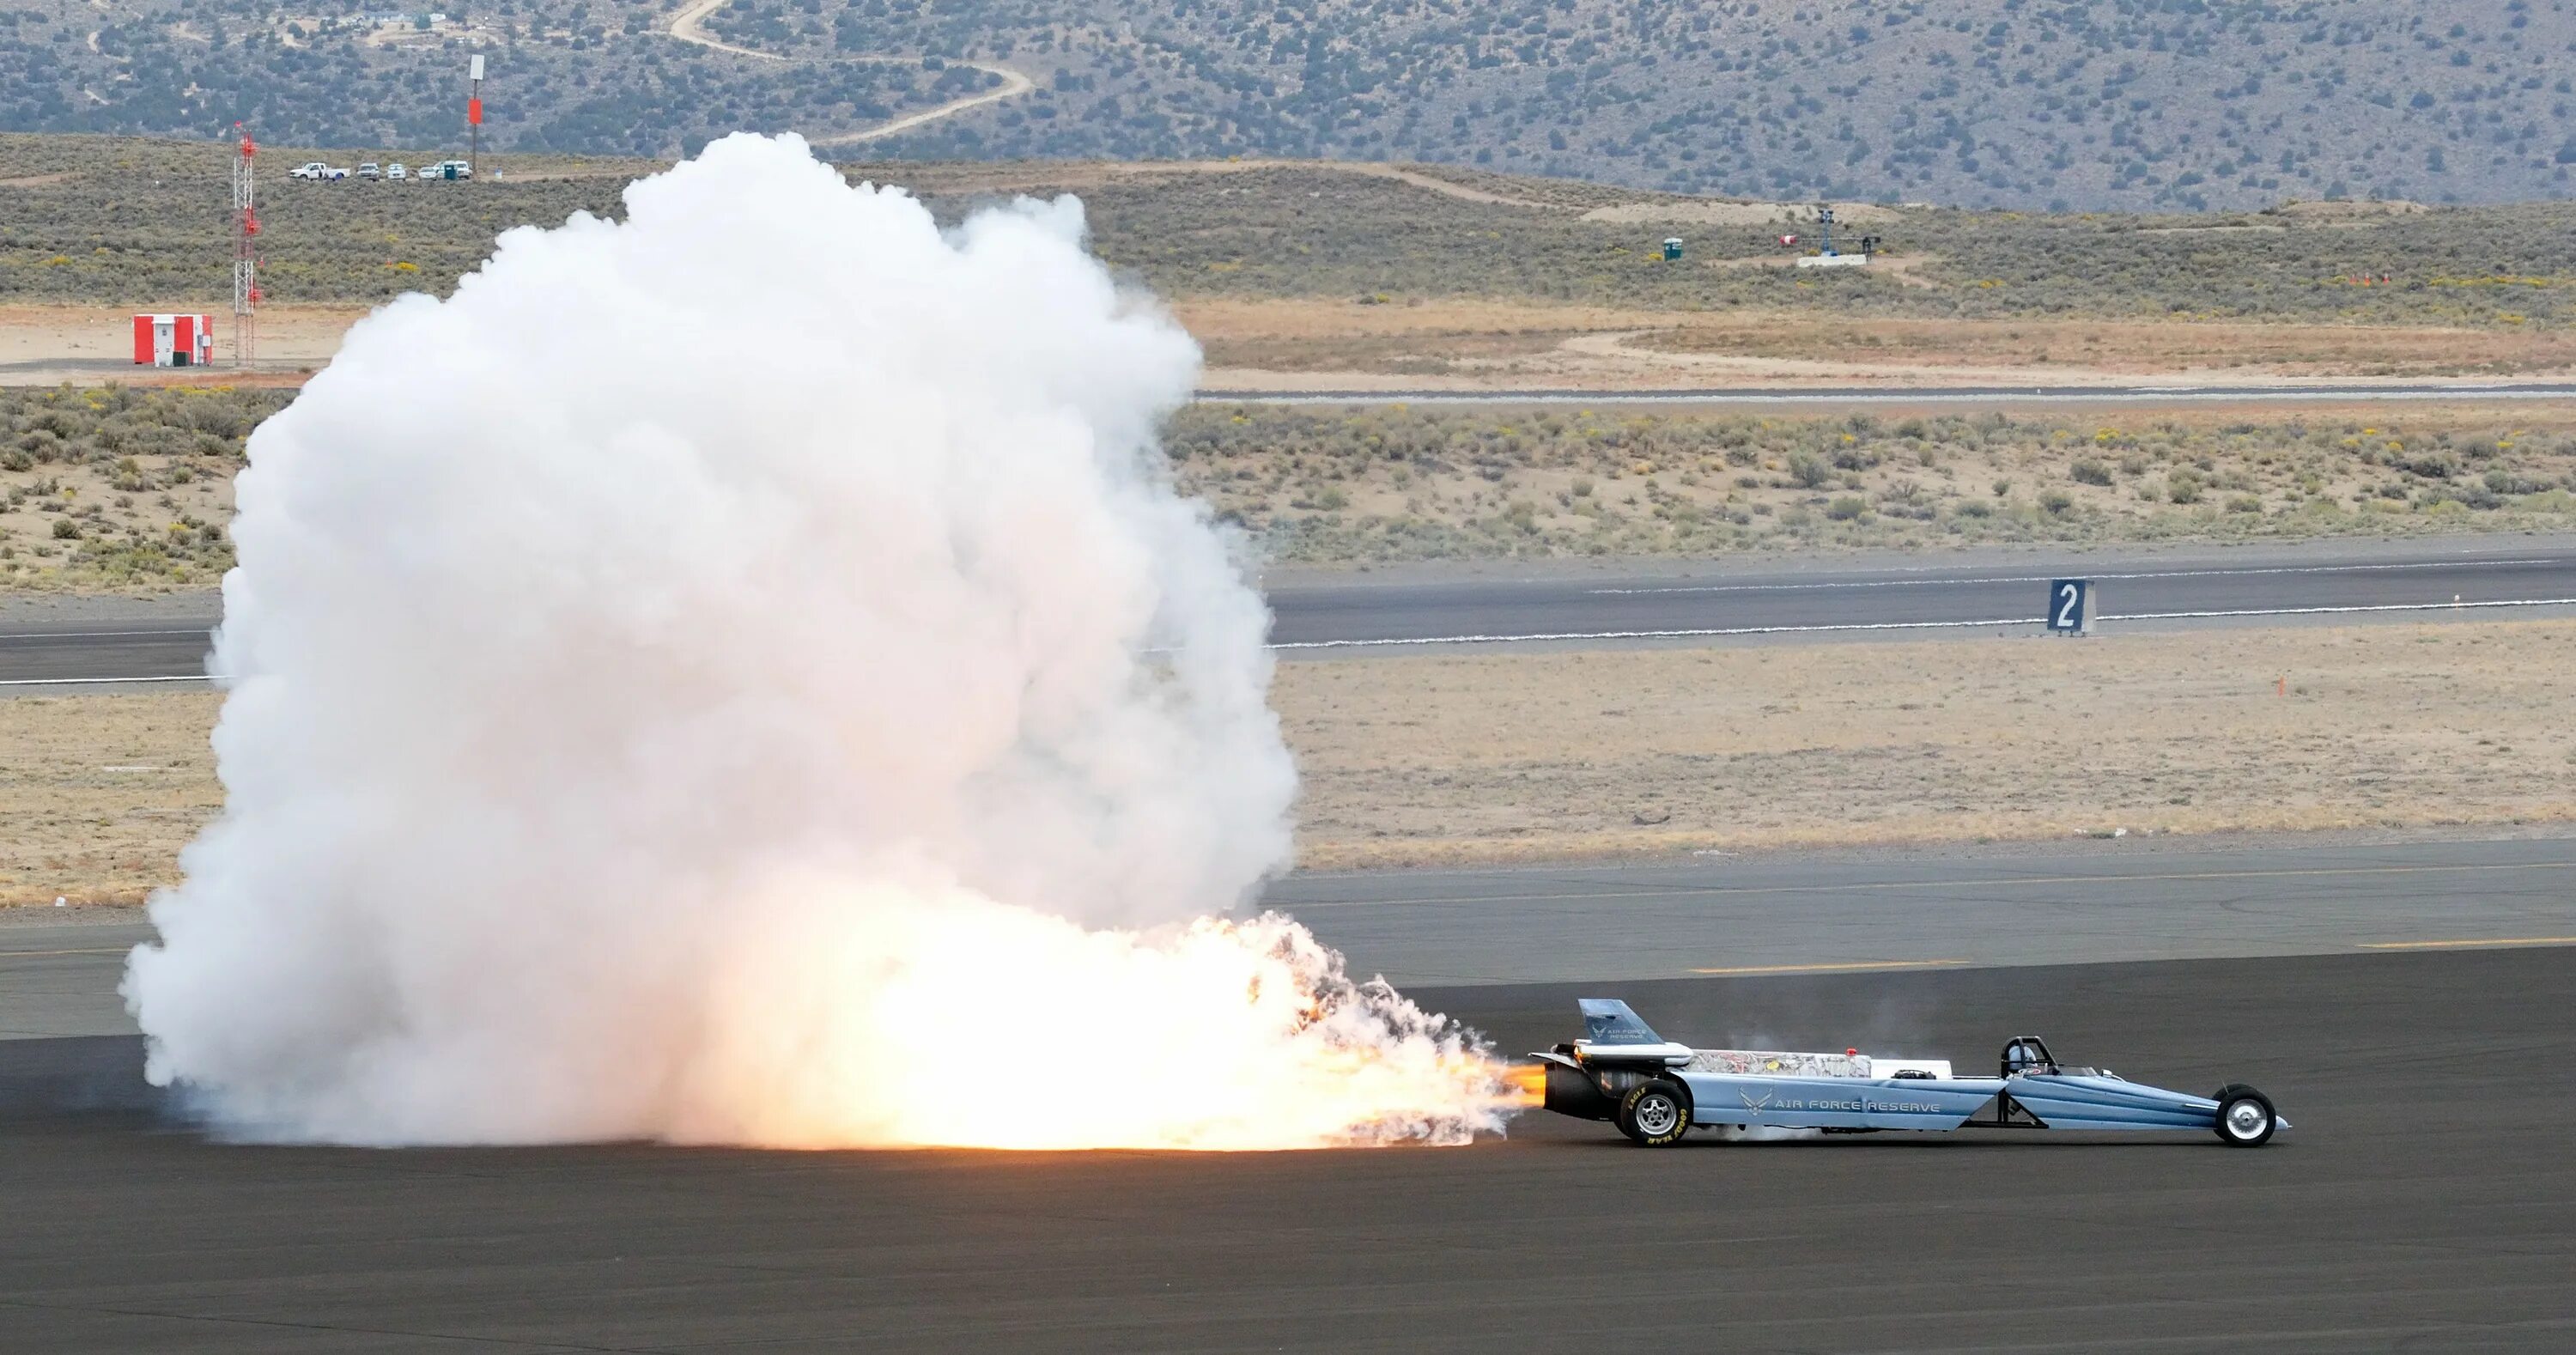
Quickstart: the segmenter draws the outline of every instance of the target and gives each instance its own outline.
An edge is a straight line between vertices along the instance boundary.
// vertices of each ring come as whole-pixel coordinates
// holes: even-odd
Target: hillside
[[[1027,77],[1036,88],[912,127],[883,145],[918,158],[1306,156],[1476,166],[1686,192],[2067,209],[2236,209],[2331,196],[2486,202],[2568,196],[2576,141],[2565,55],[2576,48],[2576,17],[2561,0],[2469,0],[2432,9],[2403,0],[1725,0],[1318,0],[1292,7],[1241,0],[1102,0],[1074,17],[1039,0],[742,0],[688,11],[716,41],[793,60],[766,60],[671,40],[662,7],[516,0],[396,26],[351,21],[355,7],[288,15],[234,0],[11,0],[0,27],[0,129],[211,135],[243,116],[270,138],[347,145],[456,139],[463,53],[492,55],[490,143],[503,148],[665,155],[730,127],[845,135]]]
[[[877,161],[844,165],[851,177],[911,188],[946,216],[1015,194],[1079,193],[1103,256],[1167,297],[1361,299],[1382,314],[1441,297],[1650,310],[1944,319],[2121,318],[2465,327],[2538,335],[2576,318],[2576,205],[2550,204],[2357,213],[2310,207],[2269,213],[2061,215],[1846,207],[1893,251],[1871,270],[1793,271],[1777,234],[1811,231],[1804,207],[1677,197],[1572,181],[1357,163],[970,164]],[[162,305],[230,298],[227,219],[226,144],[0,134],[0,301]],[[558,223],[575,211],[615,214],[624,180],[659,167],[651,161],[501,155],[475,184],[307,183],[283,179],[298,159],[394,159],[400,147],[271,147],[262,195],[264,283],[273,303],[372,302],[411,289],[442,291],[510,225]],[[1725,343],[1775,348],[1799,331],[1776,326]],[[1686,238],[1687,259],[1664,263],[1659,244],[1669,234]],[[2090,344],[2080,334],[2058,341],[2057,361]],[[1875,346],[1895,340],[1884,328],[1856,337]],[[1346,316],[1336,332],[1383,329]]]
[[[0,130],[217,136],[242,120],[263,140],[390,147],[405,159],[429,160],[464,151],[467,54],[488,55],[486,147],[596,154],[666,154],[741,129],[826,131],[869,127],[999,83],[991,73],[945,63],[763,61],[669,38],[658,5],[502,1],[494,10],[421,11],[406,22],[376,22],[386,11],[323,2],[284,10],[232,0],[8,0],[0,5]]]

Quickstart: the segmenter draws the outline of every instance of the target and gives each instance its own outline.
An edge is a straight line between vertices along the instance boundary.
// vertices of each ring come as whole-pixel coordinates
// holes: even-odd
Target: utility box
[[[1684,241],[1679,238],[1667,238],[1662,245],[1662,257],[1667,261],[1680,261],[1684,256]]]
[[[137,314],[133,316],[134,364],[162,367],[210,366],[214,362],[213,316],[204,314]]]

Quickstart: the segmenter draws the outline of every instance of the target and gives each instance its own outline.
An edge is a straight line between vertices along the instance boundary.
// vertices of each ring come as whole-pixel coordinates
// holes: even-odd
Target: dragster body
[[[1660,1146],[1677,1140],[1692,1126],[1819,1130],[1828,1133],[1986,1129],[2211,1131],[2231,1146],[2258,1147],[2287,1126],[2260,1091],[2232,1083],[2207,1098],[2131,1083],[2103,1069],[2060,1066],[2037,1036],[2016,1036],[2005,1046],[1996,1077],[1956,1076],[1948,1061],[1842,1054],[1698,1049],[1666,1041],[1617,999],[1581,999],[1587,1037],[1532,1056],[1545,1064],[1544,1108],[1578,1118],[1608,1121],[1641,1145]]]

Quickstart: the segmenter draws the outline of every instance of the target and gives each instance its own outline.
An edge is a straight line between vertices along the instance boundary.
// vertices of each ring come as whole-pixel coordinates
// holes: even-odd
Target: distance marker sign
[[[2087,579],[2057,579],[2050,582],[2045,625],[2050,632],[2063,634],[2087,634],[2090,630],[2092,581]]]

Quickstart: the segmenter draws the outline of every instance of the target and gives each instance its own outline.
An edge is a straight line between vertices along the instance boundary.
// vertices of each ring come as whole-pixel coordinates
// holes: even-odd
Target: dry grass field
[[[1813,845],[2050,838],[2076,835],[2557,822],[2576,816],[2576,621],[2200,631],[2174,634],[1550,654],[1444,654],[1284,665],[1273,695],[1304,774],[1299,855],[1309,867],[1479,862]],[[208,693],[0,699],[0,902],[130,901],[175,878],[177,849],[220,803],[206,743],[218,700]]]
[[[209,692],[113,697],[0,699],[0,823],[0,904],[48,903],[65,894],[79,902],[137,901],[152,888],[175,880],[177,852],[222,805],[208,740],[221,698]]]
[[[1208,387],[1228,390],[1622,388],[1842,384],[2116,383],[2149,378],[2260,385],[2306,379],[2547,378],[2576,373],[2576,333],[2550,326],[2355,325],[2204,320],[1842,317],[1763,309],[1700,311],[1522,303],[1473,299],[1207,298],[1182,299],[1174,309],[1207,351]]]
[[[1201,403],[1171,418],[1164,439],[1178,486],[1250,532],[1274,561],[1331,566],[1436,558],[1644,557],[1823,548],[1919,548],[1992,543],[2285,539],[2576,527],[2576,404],[2137,411],[2089,418],[1946,413],[1772,417],[1565,408],[1482,412],[1390,408],[1341,410]],[[128,593],[207,588],[231,564],[231,487],[250,429],[293,397],[288,389],[112,385],[0,390],[0,591]]]
[[[1981,543],[2279,539],[2564,528],[2576,519],[2576,406],[2129,410],[2093,415],[1925,412],[1802,417],[1639,412],[1605,406],[1468,412],[1397,408],[1354,411],[1201,404],[1174,418],[1165,437],[1180,483],[1253,531],[1275,558],[1313,565],[1432,558],[1708,555],[1789,548],[1922,548]]]
[[[1362,866],[1842,844],[2051,838],[2083,834],[2287,830],[2562,821],[2576,814],[2576,622],[2206,631],[2072,641],[2030,637],[1900,643],[1549,654],[1451,655],[1294,664],[1283,668],[1276,699],[1305,773],[1300,859],[1309,866]]]
[[[849,177],[910,188],[946,218],[1021,193],[1079,192],[1097,250],[1119,270],[1163,297],[1486,302],[1647,312],[1982,320],[2208,321],[2410,330],[2549,330],[2576,318],[2576,209],[2561,201],[2395,213],[2033,214],[1930,207],[1848,210],[1886,240],[1879,266],[1818,275],[1785,267],[1779,233],[1813,233],[1797,219],[1807,208],[1413,165],[1252,160],[1109,166],[1095,162],[847,163]],[[169,307],[229,298],[228,143],[0,134],[0,301]],[[473,184],[286,183],[284,168],[305,159],[386,159],[390,151],[274,146],[261,190],[263,281],[276,305],[373,302],[410,289],[444,293],[513,224],[556,224],[575,210],[618,214],[623,179],[660,168],[657,161],[494,155]],[[1667,235],[1685,240],[1684,260],[1662,259]]]
[[[2151,379],[2264,386],[2304,380],[2543,379],[2576,376],[2576,332],[2561,326],[2354,325],[2196,320],[1996,319],[1817,316],[1789,310],[1734,308],[1712,311],[1454,298],[1200,296],[1175,298],[1171,309],[1204,347],[1207,389],[1281,391],[1368,389],[1653,389],[1780,385],[2105,384]],[[0,379],[17,386],[99,381],[162,383],[206,379],[206,374],[129,367],[131,307],[69,304],[0,304]],[[260,319],[258,383],[292,385],[327,363],[364,308],[343,303],[268,306]],[[231,316],[216,304],[220,379],[233,382]]]
[[[244,463],[244,440],[257,423],[292,398],[292,391],[211,386],[113,386],[0,391],[0,590],[137,592],[210,587],[234,561],[229,533],[234,477]]]

